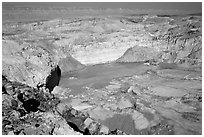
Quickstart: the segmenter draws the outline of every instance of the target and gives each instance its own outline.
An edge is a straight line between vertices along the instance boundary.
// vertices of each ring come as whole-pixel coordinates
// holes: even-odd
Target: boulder
[[[92,122],[93,122],[95,121],[90,118],[87,118],[84,122],[85,128],[89,127]]]
[[[65,111],[71,107],[69,103],[67,102],[63,102],[65,103],[59,103],[56,108],[57,112],[62,115],[64,111]]]
[[[129,93],[133,93],[137,95],[138,95],[142,94],[140,93],[140,89],[138,87],[134,86],[130,86],[127,92]]]
[[[97,135],[99,130],[99,123],[95,122],[92,122],[89,127],[88,129],[89,129],[90,134],[92,134],[95,135],[93,134]]]
[[[46,125],[51,126],[49,125],[53,124],[55,125],[53,129],[54,129],[53,131],[53,135],[82,135],[78,132],[75,132],[67,123],[65,119],[60,116],[55,114],[51,112],[47,112],[43,114],[43,117],[45,120]]]
[[[62,98],[68,98],[69,94],[71,91],[69,89],[60,87],[61,86],[55,86],[52,92],[53,95],[54,93],[55,97]]]
[[[101,125],[100,128],[99,133],[107,135],[109,132],[109,128],[103,125]]]
[[[50,74],[46,79],[46,88],[48,88],[50,92],[53,91],[54,87],[59,85],[60,80],[61,76],[61,70],[58,65],[56,68],[52,70]]]
[[[13,131],[9,131],[8,134],[9,135],[15,135]]]
[[[81,135],[81,133],[77,132],[74,131],[66,122],[66,121],[61,119],[60,121],[60,118],[58,122],[56,122],[54,123],[58,125],[54,128],[53,135]]]

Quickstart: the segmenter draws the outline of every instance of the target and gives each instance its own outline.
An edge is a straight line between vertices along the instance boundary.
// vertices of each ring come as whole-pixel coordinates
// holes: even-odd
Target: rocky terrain
[[[180,15],[166,14],[142,14],[130,12],[118,12],[110,15],[98,16],[94,15],[78,16],[80,15],[64,18],[65,14],[55,14],[56,18],[51,18],[44,13],[31,19],[30,15],[38,15],[40,9],[27,9],[30,16],[19,16],[19,11],[23,11],[20,15],[24,15],[25,9],[20,8],[9,10],[7,6],[3,11],[2,44],[2,134],[7,135],[42,135],[65,135],[72,134],[97,135],[101,134],[105,135],[136,134],[142,135],[153,134],[165,135],[170,134],[186,134],[191,135],[202,134],[202,18],[202,14],[184,14]],[[113,64],[137,63],[140,62],[142,67],[134,68],[136,72],[126,73],[113,77],[109,80],[105,79],[98,79],[99,83],[107,83],[98,87],[90,86],[96,84],[97,80],[89,78],[97,76],[95,70],[89,75],[85,77],[89,83],[82,81],[82,83],[75,83],[77,87],[81,87],[82,92],[77,92],[67,86],[66,78],[72,80],[81,79],[80,75],[75,77],[70,74],[82,74],[88,69],[99,64]],[[122,72],[118,70],[111,70],[111,72],[106,74],[111,76]],[[97,15],[104,13],[98,10]],[[98,69],[99,73],[104,74]]]

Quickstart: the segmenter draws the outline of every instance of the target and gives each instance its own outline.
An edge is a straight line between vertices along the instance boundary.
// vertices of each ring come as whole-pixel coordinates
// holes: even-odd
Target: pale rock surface
[[[118,104],[118,108],[121,109],[129,108],[133,107],[133,105],[129,100],[125,98],[121,98],[120,102]]]
[[[47,123],[51,122],[55,124],[55,129],[54,127],[53,135],[81,135],[81,133],[76,132],[67,124],[66,120],[58,115],[56,115],[51,112],[48,112],[44,114],[44,117]]]
[[[103,125],[101,125],[100,130],[99,132],[104,134],[108,134],[109,132],[109,128]]]
[[[127,92],[129,93],[133,93],[137,95],[140,95],[141,93],[140,89],[136,86],[130,86]]]
[[[112,111],[99,107],[95,108],[93,110],[89,111],[90,117],[95,119],[98,120],[106,120],[104,119],[112,117],[115,113]]]
[[[186,91],[183,91],[183,90],[170,87],[162,86],[158,86],[156,87],[151,88],[152,92],[153,90],[153,94],[166,97],[180,97],[186,94]]]
[[[60,87],[61,86],[56,86],[53,90],[52,92],[56,97],[63,98],[63,99],[68,98],[71,91],[69,89]]]
[[[136,129],[141,130],[147,128],[149,125],[149,121],[142,115],[144,114],[139,113],[141,112],[135,111],[134,112],[132,115],[133,121],[134,119],[135,127]]]
[[[8,135],[15,135],[13,131],[9,131],[11,132],[8,132]]]
[[[95,120],[90,119],[92,118],[87,118],[84,122],[85,128],[86,128]]]

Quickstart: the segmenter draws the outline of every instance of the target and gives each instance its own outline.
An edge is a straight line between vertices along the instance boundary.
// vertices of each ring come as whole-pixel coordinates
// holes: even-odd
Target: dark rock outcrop
[[[55,86],[59,86],[58,85],[60,81],[61,75],[61,70],[58,65],[56,68],[52,70],[50,74],[46,79],[46,88],[48,88],[50,92],[54,89]]]

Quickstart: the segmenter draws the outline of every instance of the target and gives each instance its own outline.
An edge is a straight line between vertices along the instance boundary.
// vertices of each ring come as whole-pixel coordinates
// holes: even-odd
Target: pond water
[[[72,94],[76,94],[81,93],[84,89],[82,88],[87,86],[90,87],[97,89],[103,88],[103,87],[107,86],[112,79],[119,77],[127,76],[131,76],[135,74],[141,74],[146,72],[147,70],[152,68],[152,67],[144,65],[143,63],[112,63],[108,64],[102,64],[90,66],[88,66],[84,69],[76,72],[72,72],[64,74],[63,73],[60,81],[59,86],[66,88],[70,88],[72,90]]]

